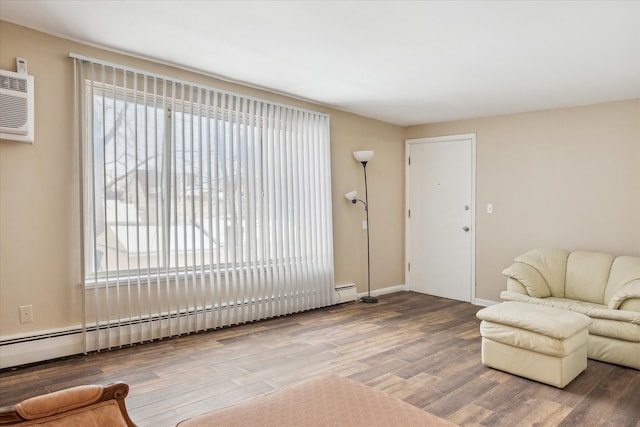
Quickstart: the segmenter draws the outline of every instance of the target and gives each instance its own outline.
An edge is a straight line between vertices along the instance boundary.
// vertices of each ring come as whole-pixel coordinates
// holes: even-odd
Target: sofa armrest
[[[624,285],[613,294],[608,303],[608,308],[613,309],[623,309],[630,310],[635,306],[636,308],[640,308],[640,280],[634,280]],[[640,309],[635,310],[640,312]],[[638,300],[637,302],[631,300]]]
[[[507,291],[509,291],[514,292],[525,295],[529,295],[525,287],[522,283],[515,279],[511,277],[507,277],[507,287],[506,285]]]
[[[551,296],[551,291],[546,281],[539,271],[527,264],[520,262],[514,262],[511,266],[502,271],[502,274],[514,280],[523,286],[529,296],[538,298],[542,298]],[[512,282],[510,291],[518,291]]]
[[[109,414],[109,410],[99,412],[119,418],[118,425],[122,424],[131,427],[136,427],[127,412],[124,400],[128,393],[128,385],[122,382],[118,382],[107,386],[95,385],[83,385],[29,398],[13,406],[0,408],[0,425],[19,423],[29,421],[38,421],[42,423],[36,425],[45,425],[47,420],[54,418],[59,420],[69,416],[74,416],[83,411],[90,411],[99,406],[104,407],[105,402],[115,405],[113,414]],[[105,420],[106,425],[113,425],[112,420]]]
[[[618,309],[621,310],[631,311],[636,312],[640,312],[640,298],[628,298],[623,301],[620,305]]]

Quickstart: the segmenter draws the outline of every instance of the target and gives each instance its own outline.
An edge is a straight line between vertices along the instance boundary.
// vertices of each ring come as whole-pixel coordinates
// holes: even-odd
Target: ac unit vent
[[[34,80],[33,76],[26,75],[4,70],[0,70],[0,139],[34,143]]]
[[[5,75],[0,75],[0,88],[5,89],[27,93],[27,89],[28,85],[26,78],[20,78],[12,77]]]

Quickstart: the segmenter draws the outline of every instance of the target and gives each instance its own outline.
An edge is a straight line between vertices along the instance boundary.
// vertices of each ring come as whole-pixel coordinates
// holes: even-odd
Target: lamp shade
[[[356,160],[360,162],[366,162],[370,161],[373,157],[374,153],[373,151],[354,151],[353,154]]]
[[[352,202],[356,199],[357,195],[356,191],[355,190],[345,194],[345,198]]]

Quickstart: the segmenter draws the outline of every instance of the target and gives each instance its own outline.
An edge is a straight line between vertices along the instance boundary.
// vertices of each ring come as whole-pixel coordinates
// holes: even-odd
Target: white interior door
[[[407,224],[406,228],[407,284],[410,290],[437,296],[471,302],[475,297],[474,287],[475,277],[474,247],[475,237],[475,135],[457,135],[448,137],[414,139],[406,141],[407,163]]]

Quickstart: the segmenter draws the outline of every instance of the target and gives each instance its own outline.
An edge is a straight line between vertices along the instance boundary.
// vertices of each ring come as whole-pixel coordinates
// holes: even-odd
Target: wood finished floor
[[[0,372],[0,406],[13,404],[27,397],[81,384],[126,381],[131,387],[127,405],[132,419],[140,426],[172,426],[181,420],[329,373],[347,377],[395,396],[411,404],[463,426],[640,426],[640,371],[590,360],[587,370],[562,390],[484,367],[480,361],[479,321],[474,317],[480,306],[409,292],[381,296],[379,304],[350,303],[279,318],[117,350],[76,357]]]

